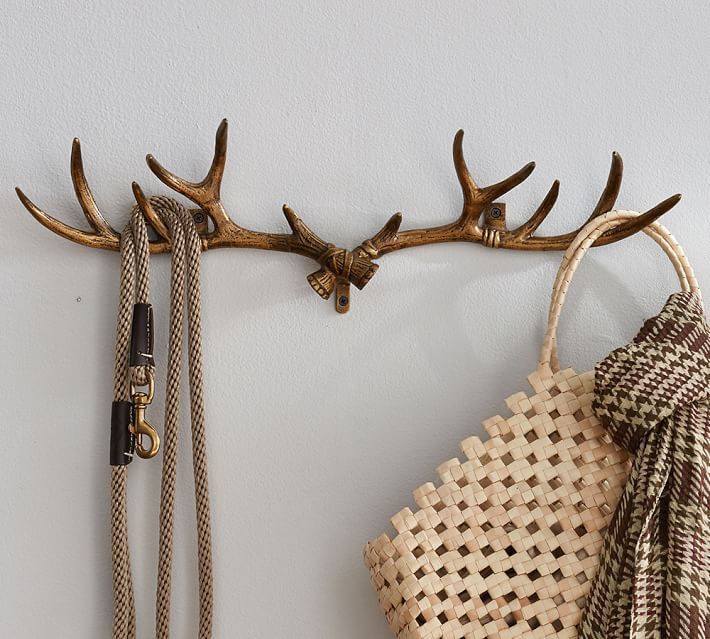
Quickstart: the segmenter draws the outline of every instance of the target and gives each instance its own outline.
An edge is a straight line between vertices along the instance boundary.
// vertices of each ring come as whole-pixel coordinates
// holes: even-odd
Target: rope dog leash
[[[197,527],[199,585],[199,639],[209,639],[212,634],[213,599],[210,514],[202,371],[200,281],[201,242],[190,214],[183,206],[169,198],[157,197],[150,200],[170,233],[172,247],[170,308],[161,490],[158,571],[156,598],[156,638],[169,638],[175,492],[176,488],[183,333],[186,314],[188,330],[188,373],[190,390],[192,451]],[[121,273],[117,328],[110,453],[113,596],[114,600],[113,639],[136,639],[136,617],[128,537],[127,492],[128,466],[136,453],[140,458],[151,458],[157,454],[161,444],[158,434],[146,420],[145,413],[154,396],[155,366],[152,353],[154,334],[152,308],[149,303],[149,241],[145,219],[136,207],[121,237]],[[147,392],[138,389],[147,385]]]

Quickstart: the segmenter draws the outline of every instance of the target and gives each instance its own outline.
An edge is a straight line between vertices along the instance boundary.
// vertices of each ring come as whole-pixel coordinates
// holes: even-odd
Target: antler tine
[[[664,200],[649,210],[627,222],[611,230],[599,237],[594,246],[606,245],[626,238],[636,233],[656,220],[669,211],[679,203],[682,198],[682,194],[676,194]]]
[[[464,134],[464,129],[459,129],[455,135],[453,146],[453,159],[456,172],[463,194],[463,209],[465,211],[476,204],[480,193],[480,189],[472,177],[466,163],[462,145]]]
[[[520,239],[529,239],[546,218],[556,203],[559,193],[559,188],[560,184],[559,180],[555,180],[547,194],[531,217],[523,224],[510,232],[516,237]]]
[[[290,236],[285,236],[287,241],[291,243],[293,252],[298,252],[307,256],[317,258],[324,253],[329,244],[323,240],[315,233],[314,233],[295,211],[286,204],[283,204],[282,211],[292,232]],[[270,234],[263,234],[251,232],[255,235],[268,238]]]
[[[109,242],[109,237],[84,231],[68,225],[49,215],[35,205],[18,186],[15,190],[18,197],[24,206],[37,221],[50,231],[66,239],[85,245],[98,248],[109,249],[115,250],[119,245],[120,241],[118,237]]]
[[[150,201],[145,195],[139,184],[135,180],[132,184],[132,190],[138,206],[140,210],[158,236],[162,239],[166,245],[170,245],[170,233],[162,220]],[[157,242],[152,243],[157,245]]]
[[[72,146],[70,165],[71,177],[77,199],[88,222],[97,233],[101,235],[109,234],[118,236],[118,234],[108,223],[101,213],[94,198],[85,175],[81,150],[81,146],[79,138],[74,138]]]
[[[605,187],[597,203],[585,224],[596,217],[613,209],[620,190],[623,176],[623,162],[621,157],[617,152],[613,152],[610,169]],[[529,239],[545,219],[555,204],[558,196],[560,183],[557,179],[538,208],[528,221],[511,232],[511,237],[522,239]],[[579,230],[564,235],[573,237]]]
[[[98,208],[85,176],[79,138],[74,138],[72,146],[70,169],[75,193],[83,213],[94,232],[88,232],[72,227],[49,215],[32,202],[28,196],[17,186],[16,193],[21,202],[37,221],[54,233],[72,241],[85,245],[110,250],[117,250],[120,244],[120,235],[106,220]]]
[[[226,214],[221,202],[220,190],[226,162],[228,130],[228,122],[225,117],[220,124],[216,132],[214,153],[211,165],[205,177],[200,182],[191,182],[179,177],[162,166],[151,153],[147,155],[146,160],[149,167],[159,180],[175,191],[183,195],[199,206],[209,214],[213,221],[218,232],[233,223]]]
[[[395,237],[401,225],[403,217],[401,212],[398,212],[393,215],[390,218],[385,224],[380,231],[377,232],[371,241],[374,243],[378,243],[381,241],[387,241],[391,238]]]
[[[463,192],[464,202],[463,206],[462,219],[468,222],[478,222],[478,218],[487,205],[491,204],[495,199],[513,189],[529,177],[535,167],[534,161],[529,163],[507,178],[495,184],[485,187],[479,187],[471,175],[466,164],[463,151],[463,142],[464,132],[461,128],[455,135],[453,146],[453,157],[456,173]]]
[[[593,219],[613,209],[620,190],[623,176],[623,161],[618,153],[614,151],[605,188],[591,214],[579,228],[563,234],[552,236],[534,236],[533,233],[544,219],[548,211],[542,216],[540,212],[551,193],[545,199],[536,213],[522,226],[505,234],[501,239],[501,246],[523,250],[552,250],[565,249],[584,226]],[[604,234],[595,242],[595,246],[610,244],[634,234],[672,209],[681,200],[681,194],[676,194],[663,201],[648,211],[631,220],[620,225]]]
[[[605,187],[597,203],[587,221],[590,221],[596,217],[612,210],[613,209],[621,187],[623,176],[623,162],[620,154],[614,151],[612,157],[609,173]]]

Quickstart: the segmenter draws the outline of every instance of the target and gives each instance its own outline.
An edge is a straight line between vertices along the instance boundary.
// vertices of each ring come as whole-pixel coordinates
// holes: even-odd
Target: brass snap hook
[[[160,445],[160,439],[158,433],[145,419],[145,410],[149,402],[147,401],[149,397],[146,393],[139,392],[134,394],[132,398],[134,407],[134,422],[131,428],[131,432],[136,436],[136,451],[139,457],[146,459],[152,458],[158,453]],[[150,441],[150,448],[144,447],[142,442],[145,435]]]
[[[134,410],[134,420],[131,426],[131,432],[136,436],[136,452],[138,456],[144,459],[149,459],[157,455],[160,445],[160,439],[158,434],[154,428],[149,424],[145,418],[145,411],[147,406],[152,402],[154,394],[154,377],[152,371],[147,370],[148,388],[148,393],[135,391],[135,386],[131,383],[131,394]],[[150,447],[144,447],[142,441],[144,436],[150,440]]]

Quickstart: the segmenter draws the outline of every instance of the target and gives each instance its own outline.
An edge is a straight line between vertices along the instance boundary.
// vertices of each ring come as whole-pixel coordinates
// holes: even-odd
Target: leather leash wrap
[[[131,367],[144,366],[154,366],[153,357],[154,338],[153,317],[153,310],[151,305],[146,303],[136,303],[133,307],[132,325],[130,347],[130,359],[129,363]]]
[[[211,639],[213,602],[210,512],[202,374],[200,303],[200,268],[201,242],[190,214],[182,205],[169,198],[157,197],[150,200],[171,234],[171,291],[163,441],[163,457],[159,527],[159,550],[156,601],[156,638],[169,638],[174,511],[182,368],[183,326],[187,315],[191,435],[197,523],[199,590],[199,639]],[[121,237],[121,278],[117,328],[113,411],[111,445],[111,507],[113,592],[114,596],[113,639],[136,639],[136,613],[130,562],[127,515],[127,463],[119,463],[121,448],[129,438],[120,425],[125,423],[125,403],[131,404],[131,386],[145,385],[153,371],[152,346],[154,333],[152,311],[148,303],[149,283],[149,245],[145,220],[138,209],[134,209],[130,220]]]
[[[110,458],[110,465],[114,466],[127,465],[132,461],[135,450],[135,437],[130,429],[134,419],[133,406],[132,402],[125,400],[114,400],[112,404],[111,419]]]

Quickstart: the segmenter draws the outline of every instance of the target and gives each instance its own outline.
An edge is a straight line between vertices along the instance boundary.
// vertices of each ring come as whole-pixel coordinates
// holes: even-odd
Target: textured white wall
[[[5,397],[0,492],[0,635],[4,637],[106,637],[111,615],[107,452],[118,256],[73,245],[50,234],[29,217],[11,191],[16,183],[65,222],[83,225],[67,174],[71,138],[81,136],[88,175],[103,211],[120,228],[132,204],[130,182],[136,178],[150,192],[165,193],[142,162],[149,150],[181,175],[201,178],[211,156],[214,131],[222,116],[231,119],[231,137],[223,197],[236,221],[261,230],[286,230],[279,206],[286,200],[325,238],[350,247],[372,234],[397,209],[405,213],[404,227],[438,224],[457,215],[461,202],[449,152],[454,131],[465,127],[468,163],[483,183],[494,182],[534,158],[539,169],[507,199],[512,223],[525,219],[556,177],[562,180],[561,200],[543,231],[565,232],[584,220],[603,186],[612,149],[620,151],[628,168],[619,206],[643,209],[680,190],[685,199],[665,220],[708,283],[710,96],[707,69],[710,8],[705,2],[326,2],[138,2],[5,0],[0,26],[0,203],[3,213],[0,255],[2,387]],[[209,253],[204,258],[205,358],[216,585],[215,637],[378,639],[390,636],[361,560],[361,545],[388,528],[388,517],[411,502],[410,490],[435,477],[434,467],[457,453],[457,441],[480,430],[481,420],[503,409],[503,398],[523,388],[536,359],[558,254],[498,252],[471,245],[439,245],[389,255],[365,292],[355,294],[350,315],[339,316],[305,282],[314,264],[296,256],[233,250]],[[593,252],[580,273],[562,324],[562,358],[582,369],[626,341],[675,287],[671,268],[647,238]],[[142,636],[151,636],[160,460],[130,466],[131,530]],[[183,453],[178,505],[173,637],[194,637],[196,624],[193,513],[188,457]],[[154,303],[157,308],[159,362],[164,363],[168,258],[154,259]]]

